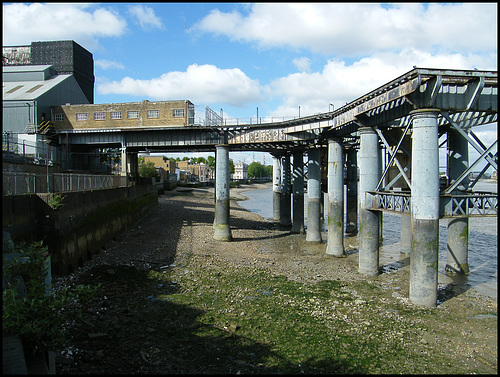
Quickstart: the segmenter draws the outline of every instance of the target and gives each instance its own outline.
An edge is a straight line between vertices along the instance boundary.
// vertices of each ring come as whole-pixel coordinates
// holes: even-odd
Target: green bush
[[[99,288],[81,285],[70,289],[67,287],[56,295],[47,291],[45,280],[48,268],[46,262],[48,255],[48,248],[40,241],[28,245],[22,244],[16,248],[16,253],[20,254],[19,258],[3,265],[3,277],[6,284],[3,290],[3,332],[21,337],[26,349],[31,349],[33,353],[47,350],[51,351],[61,347],[64,340],[64,324],[81,316],[81,303],[89,301]],[[17,280],[12,277],[21,275],[25,283],[26,295],[22,295],[17,288]]]

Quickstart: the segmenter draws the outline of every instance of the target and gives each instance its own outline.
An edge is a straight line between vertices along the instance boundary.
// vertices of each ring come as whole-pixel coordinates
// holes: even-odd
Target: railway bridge
[[[344,255],[344,231],[359,232],[359,273],[374,276],[379,273],[379,235],[381,211],[399,212],[402,217],[402,252],[410,255],[410,300],[416,305],[433,306],[437,305],[439,218],[452,218],[448,226],[448,256],[446,269],[451,273],[468,273],[468,218],[472,216],[497,216],[497,194],[474,192],[474,185],[489,166],[497,169],[497,141],[487,147],[474,132],[475,127],[497,122],[497,71],[458,70],[415,68],[336,110],[280,122],[256,124],[224,125],[221,120],[204,126],[184,125],[176,127],[91,129],[70,129],[56,131],[60,147],[70,149],[121,148],[124,173],[135,175],[138,169],[137,153],[142,151],[157,152],[216,151],[216,192],[214,238],[221,241],[231,241],[229,201],[229,151],[264,151],[273,154],[273,216],[283,224],[290,224],[292,233],[306,233],[307,242],[321,242],[320,204],[323,190],[328,194],[328,236],[326,253],[339,257]],[[308,222],[307,233],[304,228],[304,170],[307,174]],[[447,148],[446,175],[440,179],[439,148]],[[469,173],[483,161],[486,165],[477,179],[469,181]],[[479,159],[469,162],[469,147],[478,151]],[[307,155],[307,170],[304,165],[304,155]],[[344,185],[348,196],[344,199]]]

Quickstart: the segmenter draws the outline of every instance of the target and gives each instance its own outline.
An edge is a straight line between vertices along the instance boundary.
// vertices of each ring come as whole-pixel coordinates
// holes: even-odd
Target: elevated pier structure
[[[451,273],[468,273],[467,250],[468,216],[497,216],[497,194],[473,192],[474,186],[489,166],[497,169],[497,141],[487,147],[473,131],[476,127],[497,122],[498,103],[497,94],[497,71],[458,70],[415,68],[336,110],[281,122],[227,126],[217,122],[204,126],[191,125],[148,128],[146,121],[142,128],[74,129],[58,130],[58,142],[62,147],[82,149],[117,147],[122,149],[126,163],[124,174],[136,175],[136,157],[138,152],[217,151],[215,238],[230,242],[229,185],[227,175],[229,151],[263,151],[273,154],[273,216],[283,225],[290,225],[293,233],[306,233],[306,241],[321,242],[321,205],[322,191],[328,192],[328,209],[329,217],[327,254],[342,256],[344,232],[360,233],[359,273],[373,275],[379,274],[380,211],[398,212],[402,217],[402,253],[411,255],[410,300],[417,305],[435,306],[437,294],[438,248],[438,223],[440,218],[452,218],[448,228],[448,244],[449,256],[446,269]],[[441,183],[439,167],[439,148],[447,146],[448,153],[446,182]],[[308,225],[305,230],[303,215],[304,179],[307,175]],[[486,164],[477,180],[469,181],[468,176],[482,161]],[[471,163],[467,158],[469,145],[478,152],[479,158]],[[307,156],[307,166],[303,165],[303,155]],[[344,199],[344,185],[348,186]]]

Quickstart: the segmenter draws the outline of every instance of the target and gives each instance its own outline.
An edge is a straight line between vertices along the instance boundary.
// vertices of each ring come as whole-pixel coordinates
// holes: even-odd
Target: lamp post
[[[299,115],[298,117],[300,118],[300,106],[298,107]]]

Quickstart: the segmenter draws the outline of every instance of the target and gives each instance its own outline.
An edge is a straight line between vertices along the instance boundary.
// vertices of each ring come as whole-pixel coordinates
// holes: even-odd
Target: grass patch
[[[162,269],[143,272],[130,267],[103,266],[89,271],[86,280],[101,284],[99,290],[100,296],[85,313],[84,323],[92,323],[96,328],[73,329],[75,347],[81,350],[105,350],[106,358],[95,357],[88,351],[77,360],[79,365],[92,364],[92,371],[103,373],[159,373],[164,374],[237,373],[268,374],[281,373],[376,374],[471,373],[464,366],[442,352],[429,352],[429,347],[421,343],[422,321],[435,319],[436,310],[407,311],[399,301],[381,301],[379,288],[366,284],[326,281],[310,284],[293,281],[283,276],[273,276],[265,269],[237,266],[209,255],[191,256],[184,262]],[[108,334],[103,340],[82,338],[87,332]],[[111,363],[113,359],[130,361],[131,367],[121,369],[123,362]],[[370,295],[358,295],[364,289],[363,293],[372,292],[374,299],[367,299]]]
[[[255,349],[250,353],[237,356],[246,363],[270,372],[289,373],[429,373],[428,360],[423,365],[421,355],[404,346],[402,340],[416,341],[415,333],[410,326],[395,321],[395,316],[385,315],[374,303],[362,302],[363,308],[353,309],[357,297],[344,290],[346,284],[335,281],[322,281],[315,284],[305,284],[289,280],[283,276],[271,276],[264,270],[211,263],[206,265],[201,260],[188,265],[174,268],[166,272],[150,272],[155,278],[175,281],[179,288],[176,292],[158,294],[160,299],[167,299],[178,305],[191,307],[202,311],[195,321],[200,325],[194,333],[197,337],[206,338],[222,337],[231,339],[230,343]],[[433,311],[419,311],[418,315],[427,315]],[[398,337],[389,336],[399,332],[404,334]],[[392,310],[397,313],[401,308]],[[443,372],[442,368],[435,371]]]

